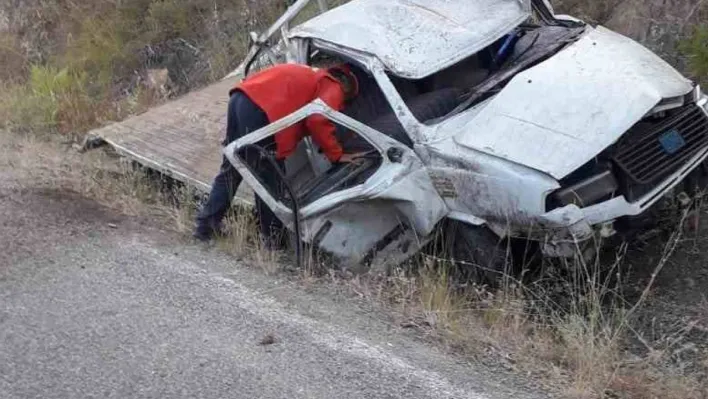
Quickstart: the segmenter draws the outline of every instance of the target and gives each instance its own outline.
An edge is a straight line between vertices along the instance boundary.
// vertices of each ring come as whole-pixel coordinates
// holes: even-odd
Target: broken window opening
[[[360,134],[336,122],[332,121],[336,128],[336,136],[346,154],[361,154],[354,161],[345,163],[341,162],[331,164],[326,172],[318,175],[309,161],[306,147],[304,142],[300,142],[295,153],[286,159],[276,161],[274,166],[276,150],[274,135],[255,143],[256,148],[248,146],[239,150],[237,154],[258,181],[275,200],[291,208],[292,201],[278,172],[273,168],[277,166],[285,176],[288,184],[292,187],[299,205],[305,206],[327,195],[346,190],[361,185],[377,171],[383,162],[382,156],[376,148]],[[263,148],[273,160],[264,159],[263,155],[258,147]],[[324,157],[321,152],[315,156]],[[301,120],[298,124],[305,124]]]
[[[427,77],[417,80],[401,78],[390,74],[388,75],[411,112],[421,124],[434,125],[493,96],[502,90],[515,75],[544,61],[582,33],[583,27],[550,26],[525,23],[516,28],[481,51],[445,69]]]
[[[340,63],[346,63],[357,77],[359,89],[358,95],[345,108],[342,113],[401,143],[409,148],[413,148],[413,142],[397,117],[386,96],[371,73],[357,63],[339,56],[330,54],[322,50],[313,49],[308,63],[313,66],[325,66]]]

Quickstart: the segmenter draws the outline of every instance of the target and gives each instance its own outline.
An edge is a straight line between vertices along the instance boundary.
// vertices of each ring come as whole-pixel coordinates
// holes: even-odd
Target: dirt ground
[[[665,366],[674,368],[681,372],[694,375],[708,387],[708,214],[702,210],[696,229],[691,226],[686,226],[673,254],[668,260],[658,276],[645,305],[641,308],[636,317],[636,333],[628,349],[637,354],[655,356],[662,355],[667,359]],[[656,266],[661,260],[667,243],[669,232],[677,230],[668,225],[667,229],[645,239],[638,239],[630,245],[626,257],[626,268],[627,278],[631,283],[628,292],[628,297],[637,297],[648,283]]]

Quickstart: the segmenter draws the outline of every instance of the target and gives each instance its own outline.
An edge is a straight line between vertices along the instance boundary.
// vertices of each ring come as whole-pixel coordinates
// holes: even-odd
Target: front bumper
[[[708,159],[708,146],[689,160],[684,166],[669,176],[652,190],[634,202],[630,202],[623,196],[617,197],[605,202],[583,208],[573,205],[569,205],[562,208],[556,209],[541,216],[541,224],[544,228],[545,234],[543,245],[543,251],[547,256],[566,257],[572,256],[577,252],[579,245],[590,240],[599,235],[607,237],[614,234],[613,222],[619,218],[629,216],[637,216],[645,212],[674,188],[682,182],[700,165]],[[697,102],[708,116],[708,96],[703,95]]]

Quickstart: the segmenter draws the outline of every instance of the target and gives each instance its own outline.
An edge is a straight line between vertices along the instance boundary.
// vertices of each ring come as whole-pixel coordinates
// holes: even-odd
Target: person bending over
[[[358,87],[357,78],[345,63],[325,69],[318,69],[298,64],[283,64],[274,66],[248,77],[229,92],[230,98],[228,106],[226,136],[223,144],[227,145],[236,140],[294,112],[318,98],[335,110],[342,111],[345,105],[357,95]],[[209,197],[197,216],[194,237],[201,241],[208,241],[221,231],[223,219],[229,209],[242,178],[226,157],[223,157],[219,173],[215,177]],[[299,123],[275,134],[276,160],[282,161],[294,152],[300,140],[309,135],[313,138],[330,162],[351,162],[352,155],[344,153],[335,136],[335,126],[322,115],[312,115]],[[255,203],[261,236],[269,248],[281,247],[280,233],[283,224],[256,194]],[[273,171],[265,173],[272,176]]]

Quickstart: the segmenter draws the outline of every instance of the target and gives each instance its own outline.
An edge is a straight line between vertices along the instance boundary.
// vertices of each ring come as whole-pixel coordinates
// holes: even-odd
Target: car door
[[[293,201],[288,194],[266,183],[257,165],[247,159],[247,150],[254,147],[263,148],[272,142],[273,136],[284,128],[300,123],[309,116],[317,114],[324,116],[358,143],[359,148],[354,151],[366,151],[367,155],[361,159],[359,165],[331,165],[328,173],[321,175],[311,170],[306,146],[302,142],[297,152],[287,159],[285,179],[292,187],[297,200],[301,200],[299,218],[306,221],[346,203],[368,201],[386,202],[396,208],[404,222],[424,236],[433,231],[434,227],[447,213],[447,207],[436,191],[423,163],[412,149],[393,139],[329,107],[322,101],[316,100],[296,112],[232,143],[224,149],[224,154],[253,189],[285,224],[292,229],[295,216],[293,212]],[[313,197],[307,190],[322,183],[326,184]],[[368,169],[356,171],[357,167]],[[334,188],[325,186],[331,183]],[[320,153],[315,155],[324,158]]]

